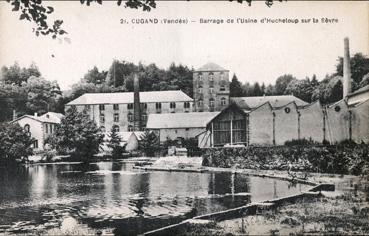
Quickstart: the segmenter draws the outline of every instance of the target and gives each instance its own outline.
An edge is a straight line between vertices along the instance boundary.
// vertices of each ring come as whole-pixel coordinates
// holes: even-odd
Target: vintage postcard
[[[369,1],[200,1],[110,0],[51,1],[41,0],[0,0],[0,235],[353,235],[369,235]]]

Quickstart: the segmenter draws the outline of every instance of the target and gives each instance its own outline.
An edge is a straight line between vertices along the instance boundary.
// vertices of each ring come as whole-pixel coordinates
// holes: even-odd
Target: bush
[[[359,175],[369,171],[369,145],[363,144],[352,146],[345,144],[344,146],[340,145],[334,146],[285,146],[263,147],[225,148],[208,148],[203,156],[203,165],[205,166],[229,168],[235,166],[248,169],[267,169],[284,170],[301,171],[318,172],[338,174],[348,174]]]

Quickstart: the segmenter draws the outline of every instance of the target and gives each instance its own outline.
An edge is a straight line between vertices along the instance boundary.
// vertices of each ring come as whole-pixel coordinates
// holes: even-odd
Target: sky
[[[171,63],[182,64],[195,69],[209,62],[213,62],[231,71],[230,77],[234,72],[240,81],[245,82],[275,83],[276,78],[284,74],[292,74],[300,80],[315,73],[320,80],[326,75],[334,72],[338,57],[343,55],[343,38],[349,36],[351,55],[357,52],[369,55],[369,2],[340,2],[298,1],[276,2],[270,9],[262,2],[253,2],[251,7],[244,3],[215,1],[157,2],[157,8],[149,12],[118,7],[114,1],[103,2],[102,6],[95,4],[89,7],[73,1],[46,1],[45,4],[55,7],[54,18],[64,20],[63,26],[72,42],[53,40],[49,37],[36,37],[32,32],[32,23],[19,20],[19,13],[12,12],[10,4],[1,0],[0,5],[0,67],[12,65],[16,61],[22,66],[28,66],[35,61],[45,79],[57,80],[62,90],[69,89],[71,85],[78,82],[88,70],[96,66],[101,70],[108,70],[114,59],[146,64],[153,63],[162,68],[168,68]],[[300,23],[261,23],[261,19],[298,19]],[[188,24],[160,24],[161,19],[188,19]],[[159,19],[159,24],[132,24],[133,19]],[[227,23],[227,19],[238,19],[256,19],[258,23]],[[224,19],[224,24],[200,23],[200,19]],[[301,23],[302,19],[312,19],[317,18],[320,23]],[[336,23],[322,23],[321,18],[338,19]],[[121,20],[126,20],[129,24],[121,24]]]

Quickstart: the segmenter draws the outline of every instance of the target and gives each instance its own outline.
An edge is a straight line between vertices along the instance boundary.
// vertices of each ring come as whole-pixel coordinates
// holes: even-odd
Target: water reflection
[[[67,217],[73,217],[92,228],[115,228],[117,234],[136,234],[174,223],[193,216],[222,210],[243,205],[253,201],[260,201],[283,196],[307,189],[301,185],[291,186],[286,182],[273,179],[250,177],[241,174],[223,173],[146,172],[133,169],[131,164],[126,164],[115,162],[102,162],[85,165],[39,165],[24,167],[14,170],[3,170],[0,174],[0,216],[0,225],[10,225],[4,228],[8,231],[22,232],[39,227],[56,227]]]

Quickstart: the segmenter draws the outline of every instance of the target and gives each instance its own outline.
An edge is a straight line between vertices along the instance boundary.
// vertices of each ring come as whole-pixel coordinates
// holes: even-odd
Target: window
[[[53,133],[53,126],[54,125],[50,124],[50,133]]]
[[[105,110],[105,105],[104,104],[100,104],[99,107],[100,112],[101,111]]]
[[[120,129],[118,125],[114,125],[112,129],[116,132],[119,132]]]
[[[130,132],[134,131],[133,128],[133,126],[131,125],[128,126],[128,131]]]
[[[128,110],[132,110],[133,108],[133,103],[129,103],[128,105],[127,103],[127,108]]]
[[[184,104],[184,108],[187,109],[191,108],[190,107],[190,102],[185,102]]]
[[[199,81],[202,81],[203,78],[202,73],[199,73],[198,75]]]
[[[221,106],[225,106],[226,104],[226,98],[222,97],[221,100]]]
[[[200,99],[198,102],[198,106],[201,107],[203,107],[203,100]]]
[[[199,86],[198,91],[200,93],[204,92],[203,91],[202,86]]]
[[[88,111],[90,110],[90,105],[85,105],[85,110]]]
[[[131,122],[133,121],[133,115],[134,114],[130,113],[128,115],[128,121]]]
[[[30,132],[30,125],[28,124],[27,123],[24,127],[25,132]]]
[[[286,113],[290,113],[290,111],[291,111],[289,107],[287,107],[284,109]]]
[[[156,109],[159,110],[161,109],[161,104],[162,103],[158,102],[156,104]]]
[[[336,112],[340,112],[341,109],[340,106],[335,106],[335,108],[334,108]]]
[[[214,93],[214,89],[215,88],[211,87],[209,89],[210,94],[213,94]]]
[[[37,149],[38,147],[38,140],[34,140],[33,143],[33,147]]]
[[[223,80],[224,80],[224,73],[222,71],[220,74],[220,79]]]
[[[114,122],[119,122],[119,115],[120,114],[116,113],[114,115]]]
[[[147,103],[142,103],[140,104],[141,110],[146,110],[147,108]]]
[[[106,130],[105,126],[101,126],[100,128],[101,132],[106,132]]]
[[[177,108],[176,107],[176,103],[175,102],[171,102],[170,104],[170,108],[173,109]]]
[[[214,108],[214,99],[212,98],[210,99],[209,100],[209,104],[210,108]]]
[[[142,114],[141,120],[145,122],[146,122],[147,118],[147,114]]]
[[[48,124],[45,124],[45,132],[48,133]]]
[[[119,110],[119,104],[113,104],[113,110]]]
[[[225,87],[226,86],[222,85],[221,84],[220,91],[225,91]]]
[[[211,71],[209,74],[209,81],[212,81],[210,82],[214,81],[214,75]]]
[[[100,123],[105,123],[105,115],[104,114],[100,114]]]

